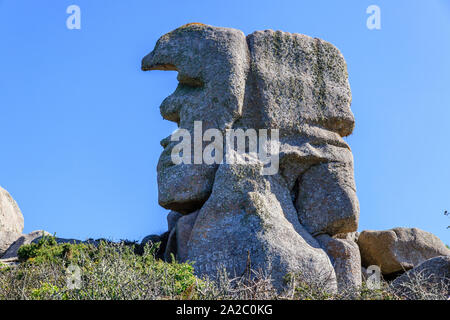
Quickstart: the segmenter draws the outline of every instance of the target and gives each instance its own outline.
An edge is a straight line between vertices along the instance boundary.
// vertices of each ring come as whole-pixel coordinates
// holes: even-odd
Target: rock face
[[[360,287],[362,283],[362,277],[361,260],[358,246],[353,240],[334,238],[324,234],[318,236],[317,239],[330,258],[336,273],[338,288],[341,292],[355,288]]]
[[[250,54],[250,71],[247,82],[247,93],[242,116],[234,125],[246,128],[280,128],[280,162],[281,172],[290,187],[298,191],[296,205],[301,223],[314,235],[326,233],[331,235],[356,231],[358,226],[359,208],[353,174],[353,159],[349,147],[342,138],[350,134],[354,127],[354,117],[350,109],[351,95],[345,61],[337,48],[323,40],[302,35],[278,31],[267,30],[254,32],[247,37]]]
[[[423,262],[434,257],[444,255],[450,255],[450,250],[443,244],[441,240],[431,233],[415,228],[395,228],[384,231],[364,231],[360,233],[358,240],[363,266],[376,265],[380,267],[382,273],[386,275],[411,269]]]
[[[447,291],[446,295],[450,298],[450,256],[438,256],[425,261],[394,280],[391,285],[397,293],[407,298],[413,299],[422,298],[424,297],[417,296],[423,294],[415,290],[408,284],[419,284],[423,287],[433,288],[433,290]]]
[[[182,215],[178,213],[177,220],[175,221],[175,225],[171,224],[169,225],[171,226],[166,247],[164,249],[164,259],[167,261],[172,261],[172,255],[177,259],[175,260],[182,262],[186,262],[188,258],[188,244],[191,234],[194,225],[199,211],[194,212],[186,215]],[[173,215],[177,212],[171,211],[168,217],[168,219],[170,215],[175,216]]]
[[[11,196],[7,191],[0,187],[0,257],[2,256],[12,243],[18,239],[22,234],[24,226],[24,221],[23,216],[17,204]]]
[[[194,226],[198,215],[199,211],[196,211],[188,215],[181,217],[178,221],[176,227],[177,253],[177,259],[182,262],[185,262],[188,258],[188,245],[191,235]]]
[[[266,30],[255,32],[247,36],[247,40],[251,62],[251,73],[249,77],[249,84],[251,88],[252,96],[260,112],[254,115],[251,123],[258,123],[268,128],[275,127],[282,128],[286,135],[305,132],[305,123],[344,136],[350,135],[354,127],[354,117],[349,107],[351,102],[351,93],[348,81],[347,68],[345,61],[338,49],[326,41],[304,35],[278,31]]]
[[[279,134],[278,149],[272,145],[268,148],[276,158],[275,171],[265,175],[263,168],[268,164],[253,154],[223,148],[227,156],[234,156],[246,164],[221,161],[206,165],[193,154],[188,154],[192,164],[172,162],[171,155],[179,140],[169,137],[160,142],[164,149],[158,164],[159,201],[162,206],[192,218],[179,218],[176,228],[171,230],[165,255],[176,252],[179,259],[194,261],[197,274],[214,276],[222,265],[231,273],[239,276],[250,267],[254,269],[262,268],[271,274],[277,287],[281,287],[286,274],[302,274],[304,278],[325,280],[331,290],[336,290],[336,275],[330,259],[313,235],[350,233],[357,231],[359,208],[353,174],[353,158],[349,147],[343,138],[351,133],[354,127],[354,118],[350,109],[351,95],[345,61],[337,48],[325,41],[302,35],[270,30],[258,31],[246,36],[239,30],[214,27],[195,23],[183,26],[161,37],[152,52],[142,59],[142,70],[177,70],[179,83],[176,91],[162,102],[160,110],[164,119],[177,122],[180,129],[187,129],[195,139],[195,121],[202,121],[201,134],[210,129],[217,129],[224,137],[227,129],[277,129]],[[200,139],[200,146],[204,148],[206,143]],[[345,253],[348,244],[342,241]]]
[[[168,217],[167,215],[168,230],[172,230],[176,225],[178,220],[183,216],[182,214],[174,211],[170,211],[172,212],[169,212]]]
[[[320,164],[312,167],[300,178],[298,197],[296,203],[300,219],[312,234],[322,233],[325,232],[332,235],[345,232],[351,232],[356,230],[358,223],[358,219],[359,205],[356,196],[356,190],[353,178],[353,168],[351,164],[331,162],[332,163]]]

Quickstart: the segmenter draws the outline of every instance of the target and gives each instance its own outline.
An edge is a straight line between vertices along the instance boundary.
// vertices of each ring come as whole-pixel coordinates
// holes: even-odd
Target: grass
[[[228,299],[255,299],[324,300],[348,299],[363,300],[390,300],[405,299],[402,295],[392,290],[387,282],[382,282],[382,288],[378,290],[369,290],[365,284],[360,288],[337,294],[331,294],[322,289],[321,285],[308,281],[308,284],[290,279],[284,292],[278,292],[272,287],[270,276],[261,271],[250,270],[250,274],[240,278],[230,278],[226,272],[219,270],[216,281],[200,279],[194,275],[194,265],[186,263],[166,263],[154,257],[159,245],[147,245],[141,250],[136,250],[135,244],[124,242],[119,243],[103,242],[96,246],[89,244],[57,244],[53,237],[44,237],[38,243],[22,246],[19,250],[20,263],[15,267],[0,265],[0,299],[64,300],[105,299],[121,300],[138,299]],[[447,289],[426,287],[416,278],[414,283],[408,284],[416,294],[407,296],[413,299],[447,299]],[[77,276],[69,273],[75,266],[80,272],[80,288],[71,289],[70,280]]]

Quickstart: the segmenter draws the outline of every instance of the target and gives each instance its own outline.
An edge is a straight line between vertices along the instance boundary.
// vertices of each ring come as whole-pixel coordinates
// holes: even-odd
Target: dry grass
[[[154,255],[156,248],[145,246],[143,254],[136,254],[132,246],[124,244],[104,243],[97,247],[90,245],[61,245],[44,243],[39,247],[26,248],[23,253],[22,262],[16,267],[0,266],[0,299],[54,299],[58,300],[101,299],[116,299],[120,300],[137,299],[174,299],[241,300],[277,300],[281,299],[296,300],[374,300],[387,299],[391,300],[404,299],[448,299],[448,287],[443,284],[431,285],[427,278],[419,276],[404,284],[404,290],[394,290],[387,282],[383,282],[380,290],[370,290],[364,285],[360,288],[352,289],[332,295],[325,289],[323,279],[319,281],[312,278],[307,281],[300,281],[294,277],[287,277],[286,289],[280,293],[274,288],[269,275],[260,270],[251,270],[244,277],[232,278],[223,270],[219,270],[215,281],[194,277],[192,266],[188,264],[168,263],[155,259]],[[66,269],[70,263],[80,266],[82,273],[82,285],[80,289],[68,289]]]

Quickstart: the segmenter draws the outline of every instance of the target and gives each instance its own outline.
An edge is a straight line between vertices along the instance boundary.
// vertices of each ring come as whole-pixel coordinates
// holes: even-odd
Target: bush
[[[21,262],[36,263],[54,262],[55,263],[70,263],[73,261],[78,259],[82,253],[92,252],[96,248],[92,245],[86,244],[69,244],[71,243],[58,244],[55,237],[46,235],[41,237],[37,243],[33,243],[21,246],[18,251],[18,257]]]
[[[22,246],[19,250],[19,258],[21,262],[19,266],[0,272],[0,299],[147,299],[176,298],[182,297],[185,291],[201,285],[201,281],[194,276],[194,270],[192,265],[184,263],[168,263],[155,259],[154,254],[158,246],[144,246],[142,255],[135,254],[135,248],[133,244],[123,242],[117,243],[100,242],[97,246],[90,244],[58,244],[53,236],[40,238],[39,243],[34,243]],[[76,289],[69,289],[67,282],[70,277],[67,271],[67,266],[75,266],[80,269],[81,281],[81,287]]]

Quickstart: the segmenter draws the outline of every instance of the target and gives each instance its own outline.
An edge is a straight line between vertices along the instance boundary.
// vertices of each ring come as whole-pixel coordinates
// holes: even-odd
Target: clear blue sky
[[[450,3],[446,1],[363,1],[217,1],[57,0],[0,0],[0,138],[0,184],[15,197],[25,216],[25,233],[41,228],[63,237],[87,238],[94,237],[140,239],[146,235],[166,231],[166,210],[157,205],[156,165],[161,149],[159,141],[175,130],[175,125],[163,120],[159,113],[159,104],[177,85],[175,72],[140,72],[140,59],[151,50],[159,36],[185,23],[196,22],[241,29],[247,34],[256,30],[271,29],[300,33],[322,38],[336,45],[347,59],[353,98],[352,109],[356,118],[356,130],[348,139],[355,157],[355,174],[361,209],[360,229],[386,229],[397,226],[418,227],[436,234],[446,243],[450,243],[450,219],[443,215],[444,210],[450,210]],[[66,25],[66,9],[71,3],[81,7],[81,30],[67,30]],[[371,3],[381,7],[381,30],[368,30],[366,9]]]

